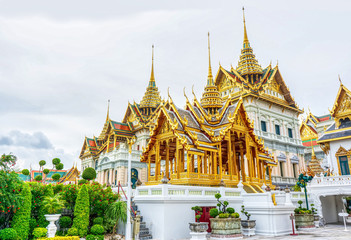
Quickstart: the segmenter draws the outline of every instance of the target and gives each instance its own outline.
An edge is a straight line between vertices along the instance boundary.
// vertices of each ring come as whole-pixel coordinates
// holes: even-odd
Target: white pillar
[[[125,240],[130,240],[132,239],[131,224],[131,216],[130,212],[131,208],[131,190],[132,192],[131,185],[131,171],[132,149],[131,147],[132,143],[130,140],[129,145],[128,163],[127,178],[127,216],[126,233]]]

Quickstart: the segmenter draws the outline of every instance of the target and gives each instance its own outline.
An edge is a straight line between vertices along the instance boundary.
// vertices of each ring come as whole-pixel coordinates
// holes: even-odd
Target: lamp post
[[[135,142],[135,137],[131,138],[127,138],[128,150],[129,151],[128,158],[128,163],[127,182],[127,215],[126,234],[125,239],[127,240],[131,240],[132,231],[131,230],[131,211],[130,213],[131,207],[131,190],[132,192],[131,185],[131,169],[132,151],[132,146]]]
[[[313,177],[311,176],[305,176],[302,174],[300,174],[298,180],[297,185],[300,187],[304,188],[305,197],[306,205],[307,210],[309,210],[307,194],[307,190],[306,187],[308,182],[312,180]]]

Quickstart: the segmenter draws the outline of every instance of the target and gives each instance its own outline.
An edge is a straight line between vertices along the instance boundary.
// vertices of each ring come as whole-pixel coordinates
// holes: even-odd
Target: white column
[[[131,169],[132,151],[132,146],[135,142],[135,138],[134,137],[131,139],[127,139],[129,153],[128,156],[128,162],[127,181],[127,218],[126,231],[125,240],[130,240],[132,239],[131,218],[131,213],[130,215],[131,207],[131,191],[132,193],[131,184]]]

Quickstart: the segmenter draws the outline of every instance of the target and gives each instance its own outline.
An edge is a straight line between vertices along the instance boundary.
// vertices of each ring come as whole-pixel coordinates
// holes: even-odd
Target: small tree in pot
[[[241,208],[241,213],[242,213],[246,216],[247,220],[241,220],[241,224],[243,228],[243,234],[247,236],[255,235],[255,232],[256,220],[250,220],[251,214],[248,213],[245,209],[244,205],[242,205]]]
[[[203,212],[202,208],[198,206],[195,206],[190,209],[195,212],[195,216],[196,222],[194,223],[189,223],[189,229],[190,229],[192,233],[204,233],[203,236],[205,239],[208,227],[208,222],[200,222],[200,219],[203,213]]]
[[[302,205],[303,201],[299,200],[298,202],[299,206],[297,209],[296,207],[294,211],[295,215],[295,224],[297,229],[300,228],[311,228],[315,227],[314,222],[314,215],[312,212],[312,210],[308,210],[307,208],[302,208]]]
[[[53,197],[49,196],[45,197],[42,203],[43,208],[47,214],[43,216],[45,216],[46,220],[50,222],[50,223],[47,228],[47,233],[48,238],[55,237],[55,236],[57,229],[55,222],[56,221],[60,218],[61,214],[59,214],[60,212],[64,207],[64,202],[59,194],[54,195]]]

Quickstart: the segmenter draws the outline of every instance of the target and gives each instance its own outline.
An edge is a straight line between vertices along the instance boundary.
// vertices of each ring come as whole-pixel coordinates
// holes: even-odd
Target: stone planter
[[[296,228],[313,228],[315,227],[314,220],[314,215],[312,214],[295,214],[295,220]]]
[[[244,236],[251,236],[255,235],[255,232],[256,220],[241,220],[242,232]]]
[[[318,214],[315,214],[314,217],[314,223],[315,227],[319,227],[319,222],[320,218]]]
[[[211,225],[210,225],[212,230],[211,233],[211,239],[222,238],[233,238],[238,237],[236,238],[242,237],[241,228],[241,219],[239,218],[210,218]]]
[[[207,232],[208,226],[208,222],[195,222],[193,223],[189,223],[189,228],[191,232]]]
[[[346,219],[347,224],[348,223],[351,223],[351,215],[349,215]]]
[[[207,240],[206,235],[207,237],[208,222],[196,222],[194,223],[189,223],[189,228],[191,232],[190,231],[191,239],[192,240]]]
[[[50,223],[47,227],[47,237],[50,238],[55,237],[56,232],[57,230],[57,226],[55,225],[55,221],[56,221],[60,218],[61,214],[46,214],[48,215],[44,215],[47,221],[51,222]]]

